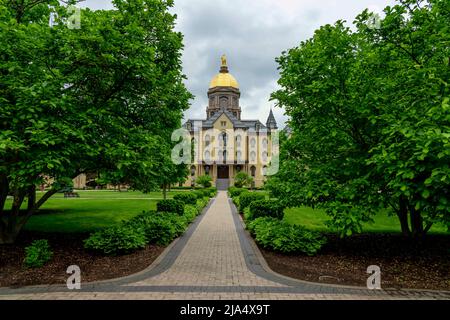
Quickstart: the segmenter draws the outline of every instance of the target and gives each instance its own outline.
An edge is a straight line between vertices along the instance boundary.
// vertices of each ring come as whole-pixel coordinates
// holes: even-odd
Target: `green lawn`
[[[313,209],[309,207],[298,207],[294,208],[286,209],[284,219],[290,223],[302,225],[313,230],[330,232],[330,229],[325,225],[325,221],[329,220],[328,216],[325,214],[324,210],[317,209]],[[363,225],[363,232],[392,233],[402,232],[401,231],[397,216],[389,216],[386,211],[377,214],[374,218],[374,223],[367,223]],[[441,225],[433,225],[429,233],[448,234],[447,229]]]
[[[284,220],[289,222],[289,223],[302,225],[310,229],[325,232],[330,232],[330,228],[326,226],[325,222],[329,219],[324,210],[318,209],[313,209],[309,207],[298,207],[285,210]],[[397,233],[401,232],[400,224],[396,215],[388,215],[388,211],[384,211],[377,214],[374,218],[374,223],[367,223],[363,225],[363,232],[392,233]],[[445,226],[436,224],[432,226],[429,232],[435,234],[449,234]],[[263,190],[259,190],[255,192],[265,193],[266,199],[270,199],[268,191]]]
[[[156,209],[156,203],[158,199],[162,199],[162,192],[153,192],[146,194],[135,191],[122,192],[106,190],[95,190],[90,191],[76,191],[80,194],[80,198],[64,198],[62,194],[56,194],[47,201],[41,208],[41,213],[31,217],[25,227],[26,230],[45,232],[63,232],[68,233],[89,232],[110,226],[119,223],[123,220],[128,220],[146,210]],[[169,192],[167,197],[171,198],[174,194],[187,191],[178,190]],[[38,192],[37,197],[43,196],[41,192]]]

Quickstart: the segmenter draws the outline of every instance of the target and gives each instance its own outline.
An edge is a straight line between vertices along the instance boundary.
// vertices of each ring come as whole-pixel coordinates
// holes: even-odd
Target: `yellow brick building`
[[[229,72],[226,57],[222,55],[220,72],[211,79],[208,92],[208,105],[206,109],[206,119],[189,119],[183,126],[190,134],[193,145],[193,162],[190,167],[190,176],[184,185],[192,185],[198,176],[207,174],[211,176],[214,184],[221,190],[233,184],[235,175],[242,170],[254,178],[254,187],[261,187],[264,183],[266,171],[270,163],[273,150],[272,139],[278,127],[271,109],[265,125],[258,120],[246,120],[241,118],[241,107],[239,101],[241,95],[238,82]]]

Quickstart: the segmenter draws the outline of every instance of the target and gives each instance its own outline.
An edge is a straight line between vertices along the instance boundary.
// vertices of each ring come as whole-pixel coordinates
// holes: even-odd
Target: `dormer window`
[[[191,123],[189,122],[187,122],[186,126],[187,130],[191,130]]]

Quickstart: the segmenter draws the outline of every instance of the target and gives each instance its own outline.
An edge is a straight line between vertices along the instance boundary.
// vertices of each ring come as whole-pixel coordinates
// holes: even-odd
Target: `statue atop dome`
[[[227,59],[225,54],[224,53],[221,57],[221,66],[223,67],[227,67]]]

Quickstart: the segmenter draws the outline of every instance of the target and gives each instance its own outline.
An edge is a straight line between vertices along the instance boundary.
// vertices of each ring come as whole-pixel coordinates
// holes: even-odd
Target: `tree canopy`
[[[449,105],[450,55],[450,3],[443,0],[416,1],[402,0],[397,5],[384,8],[384,16],[376,27],[371,22],[374,15],[366,10],[354,20],[355,30],[348,28],[343,20],[316,30],[312,38],[285,52],[277,59],[281,76],[278,83],[282,88],[271,95],[290,117],[291,137],[283,140],[279,172],[267,186],[288,205],[306,205],[325,208],[331,219],[330,224],[346,236],[361,231],[362,222],[370,221],[372,216],[381,209],[389,208],[399,217],[404,235],[422,237],[435,222],[450,226],[450,109]]]
[[[65,22],[71,16],[68,8],[57,1],[20,1],[0,0],[0,141],[0,242],[12,242],[29,217],[53,194],[79,174],[86,172],[98,172],[117,180],[124,180],[134,188],[147,191],[162,184],[161,176],[172,166],[170,155],[172,131],[180,126],[183,110],[187,109],[192,96],[185,88],[181,69],[182,35],[173,29],[176,16],[167,12],[174,2],[170,0],[113,0],[114,10],[81,10],[80,29],[68,28]],[[53,181],[52,188],[34,204],[34,186],[44,179]],[[8,193],[14,197],[12,210],[5,211],[5,200]],[[27,213],[20,213],[21,204],[28,195],[30,198]],[[52,11],[57,13],[56,25],[49,26],[49,16]]]

